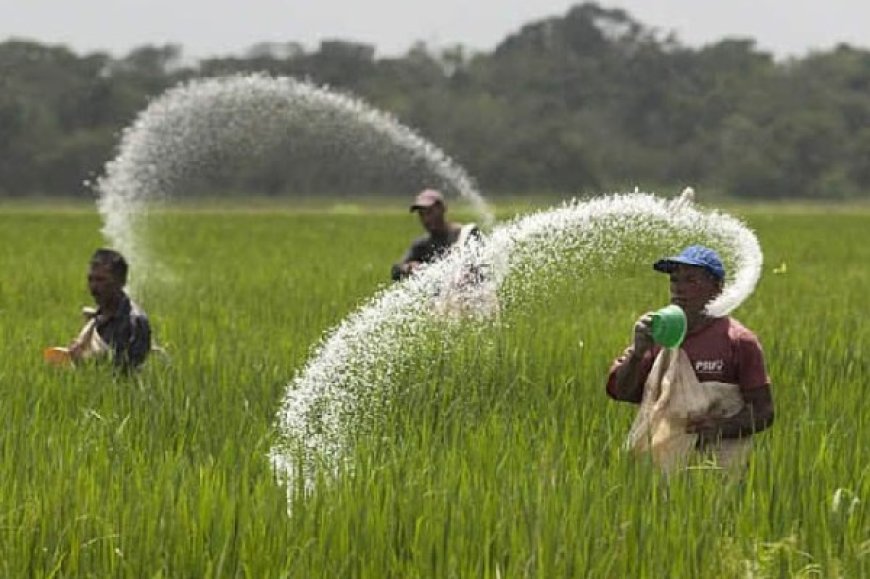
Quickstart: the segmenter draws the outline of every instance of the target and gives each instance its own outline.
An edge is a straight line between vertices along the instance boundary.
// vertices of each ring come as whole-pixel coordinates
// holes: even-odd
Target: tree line
[[[119,58],[101,52],[79,55],[66,47],[19,40],[0,42],[0,196],[92,196],[89,185],[116,152],[121,132],[152,99],[177,83],[195,78],[251,72],[294,76],[356,95],[419,131],[465,167],[487,194],[576,194],[619,190],[638,185],[656,187],[692,184],[739,198],[788,198],[832,200],[870,197],[870,51],[846,45],[779,62],[748,39],[729,39],[693,49],[640,23],[624,11],[588,3],[576,6],[562,16],[533,22],[505,38],[493,51],[473,53],[459,45],[437,51],[418,43],[400,57],[378,58],[373,46],[340,40],[326,41],[311,52],[292,42],[254,45],[242,56],[206,59],[186,65],[180,46],[141,46]],[[341,191],[328,182],[313,182],[303,167],[278,161],[240,170],[231,180],[212,184],[212,194],[247,192],[262,194],[352,193],[407,194],[406,183],[388,184],[344,179]]]

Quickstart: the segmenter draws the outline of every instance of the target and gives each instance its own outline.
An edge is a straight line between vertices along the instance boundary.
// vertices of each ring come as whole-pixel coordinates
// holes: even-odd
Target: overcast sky
[[[355,40],[375,44],[379,56],[403,54],[416,39],[438,48],[458,43],[473,49],[490,50],[504,37],[530,21],[563,14],[577,2],[556,0],[235,0],[0,0],[0,39],[27,38],[46,43],[64,43],[79,53],[103,49],[119,57],[140,44],[180,43],[186,56],[195,58],[220,55],[242,55],[247,48],[262,41],[298,41],[310,50],[323,39]],[[625,8],[639,22],[663,31],[675,31],[682,42],[695,47],[730,36],[753,37],[760,47],[781,57],[805,55],[809,50],[826,50],[843,41],[864,48],[870,47],[870,0],[600,0],[601,6]]]

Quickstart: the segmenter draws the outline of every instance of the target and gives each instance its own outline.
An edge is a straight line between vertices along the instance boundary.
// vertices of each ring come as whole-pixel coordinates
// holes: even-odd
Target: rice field
[[[555,279],[545,294],[530,296],[502,329],[460,335],[454,348],[432,342],[414,354],[386,398],[377,419],[361,428],[346,471],[323,476],[310,495],[277,481],[267,456],[276,436],[274,420],[286,387],[324,333],[389,283],[389,266],[419,232],[412,215],[351,207],[337,209],[173,210],[155,220],[151,236],[173,276],[147,285],[137,300],[147,309],[166,357],[153,357],[140,375],[127,380],[92,366],[72,372],[44,366],[41,348],[68,342],[80,328],[79,308],[90,303],[84,280],[91,250],[103,244],[95,212],[78,208],[16,207],[0,210],[0,341],[0,419],[5,426],[0,453],[0,576],[237,577],[870,577],[870,405],[866,403],[870,338],[870,211],[742,209],[742,215],[759,236],[766,260],[760,285],[735,316],[758,333],[766,352],[777,410],[773,430],[758,436],[747,477],[733,482],[710,470],[692,470],[666,483],[652,468],[619,450],[635,409],[606,398],[603,384],[611,361],[627,343],[635,317],[666,302],[667,282],[649,269],[615,264],[616,271],[590,273],[581,284]]]

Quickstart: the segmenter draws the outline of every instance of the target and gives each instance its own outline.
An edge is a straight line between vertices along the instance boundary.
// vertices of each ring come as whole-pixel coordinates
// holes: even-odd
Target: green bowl
[[[671,304],[652,313],[652,335],[653,339],[656,343],[668,348],[675,348],[681,345],[685,337],[687,328],[687,321],[684,311],[679,306]]]

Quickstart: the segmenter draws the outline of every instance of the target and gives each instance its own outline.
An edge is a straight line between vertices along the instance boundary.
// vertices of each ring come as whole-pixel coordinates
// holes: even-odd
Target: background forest
[[[142,46],[119,58],[105,53],[77,54],[63,46],[13,39],[0,43],[0,197],[49,196],[92,197],[91,183],[116,151],[122,131],[151,100],[178,82],[200,77],[257,72],[302,78],[357,96],[390,113],[441,147],[476,178],[481,189],[489,196],[600,193],[637,186],[650,188],[694,184],[734,198],[840,200],[870,197],[870,51],[844,45],[797,59],[779,60],[759,50],[751,39],[730,39],[694,49],[643,25],[625,12],[588,3],[574,7],[563,16],[531,23],[504,39],[492,52],[471,53],[461,46],[433,50],[420,42],[401,57],[379,58],[374,46],[339,40],[325,41],[312,52],[293,42],[252,46],[243,56],[188,61],[179,45]],[[282,164],[282,151],[273,151],[273,158],[241,168],[208,187],[208,195],[342,195],[349,194],[408,195],[407,184],[347,178],[316,164]]]

